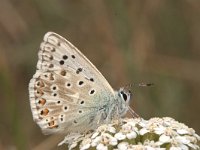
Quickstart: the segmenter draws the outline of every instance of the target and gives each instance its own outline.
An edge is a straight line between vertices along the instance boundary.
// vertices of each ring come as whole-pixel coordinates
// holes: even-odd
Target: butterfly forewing
[[[75,47],[69,42],[65,39],[57,34],[52,32],[48,32],[44,37],[43,41],[41,44],[40,49],[38,54],[39,58],[37,65],[37,70],[35,74],[31,80],[29,86],[30,100],[33,116],[34,119],[46,134],[51,133],[62,131],[70,132],[71,131],[79,131],[85,130],[91,122],[98,121],[98,108],[101,108],[101,106],[111,103],[114,99],[114,91],[106,80],[103,76],[87,58]]]

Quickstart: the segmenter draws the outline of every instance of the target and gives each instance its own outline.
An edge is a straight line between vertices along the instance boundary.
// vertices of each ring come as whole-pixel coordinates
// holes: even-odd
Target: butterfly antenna
[[[155,84],[151,83],[139,83],[138,86],[140,87],[153,86]]]
[[[151,83],[140,83],[136,84],[132,83],[133,84],[129,84],[124,87],[126,88],[137,87],[141,87],[152,86],[155,84]]]

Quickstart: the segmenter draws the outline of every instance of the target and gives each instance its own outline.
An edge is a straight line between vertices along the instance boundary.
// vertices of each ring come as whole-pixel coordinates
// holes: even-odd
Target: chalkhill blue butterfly
[[[34,120],[40,127],[45,134],[58,133],[71,133],[76,132],[80,133],[97,128],[100,125],[104,123],[109,123],[114,119],[119,119],[125,115],[128,110],[134,115],[135,115],[134,111],[129,107],[129,103],[131,96],[131,92],[126,88],[121,88],[117,91],[113,90],[113,89],[101,73],[97,69],[79,50],[63,37],[53,32],[46,33],[40,46],[38,55],[39,59],[37,65],[36,73],[34,75],[29,84],[29,90],[30,104]]]

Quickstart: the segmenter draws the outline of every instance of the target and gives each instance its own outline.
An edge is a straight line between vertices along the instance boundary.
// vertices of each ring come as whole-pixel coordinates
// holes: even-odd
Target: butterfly
[[[82,132],[94,129],[104,123],[109,123],[114,119],[123,117],[129,109],[134,115],[134,111],[130,108],[129,103],[131,96],[130,90],[126,88],[121,88],[117,91],[113,90],[113,89],[104,77],[90,61],[73,45],[63,37],[53,32],[49,32],[44,35],[43,42],[41,43],[38,55],[39,59],[37,63],[36,71],[29,83],[29,92],[30,104],[34,121],[40,126],[44,134],[61,133]]]

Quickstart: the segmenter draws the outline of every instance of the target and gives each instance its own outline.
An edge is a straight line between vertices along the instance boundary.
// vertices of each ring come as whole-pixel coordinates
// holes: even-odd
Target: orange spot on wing
[[[42,98],[38,101],[39,104],[43,106],[46,102],[46,99]]]
[[[67,75],[66,74],[66,71],[64,70],[63,70],[59,73],[63,76]]]
[[[42,115],[46,116],[49,112],[49,111],[46,107],[45,109],[41,111],[41,115]]]
[[[35,84],[37,84],[35,86],[43,88],[41,87],[44,87],[44,83],[40,80],[38,80],[38,82],[37,80]]]
[[[52,80],[54,80],[53,74],[50,74],[50,75],[49,79]]]
[[[55,121],[50,121],[48,124],[51,129],[54,128],[58,128],[58,125],[55,124]]]
[[[36,89],[36,93],[35,91],[37,97],[39,97],[43,95],[44,93],[42,90],[38,89]]]

